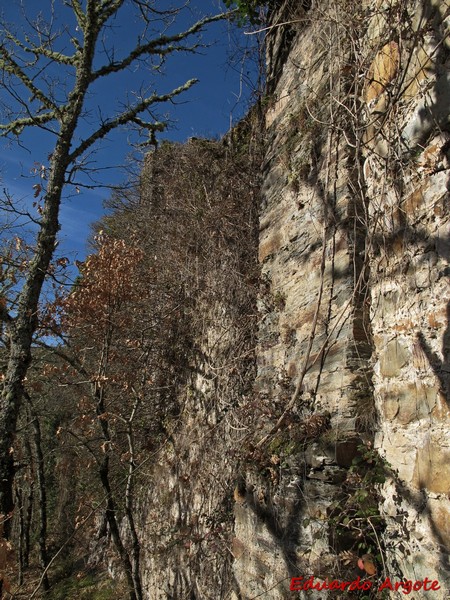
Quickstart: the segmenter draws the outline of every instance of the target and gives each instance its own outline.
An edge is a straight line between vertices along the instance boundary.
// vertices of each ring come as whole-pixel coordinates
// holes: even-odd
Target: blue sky
[[[167,61],[162,75],[156,75],[144,65],[111,79],[106,78],[94,89],[90,102],[90,111],[79,131],[80,137],[94,124],[99,114],[110,114],[126,102],[127,98],[142,87],[164,93],[192,78],[198,78],[200,82],[177,99],[176,103],[163,105],[158,116],[170,118],[170,128],[157,138],[183,142],[191,136],[214,137],[223,135],[246,111],[249,105],[250,89],[242,84],[242,76],[255,71],[251,61],[228,63],[229,56],[235,54],[238,46],[246,46],[252,38],[224,21],[208,26],[201,36],[205,46],[198,55],[177,53]],[[25,131],[20,146],[0,139],[0,166],[1,188],[6,188],[10,194],[30,207],[33,201],[33,187],[40,179],[30,175],[35,164],[46,164],[52,147],[52,135],[35,129]],[[80,192],[65,198],[61,213],[61,235],[59,252],[74,260],[84,258],[91,223],[99,218],[103,212],[102,203],[111,193],[106,189],[87,190],[80,187]],[[93,168],[109,168],[99,173],[103,183],[119,184],[127,177],[120,167],[128,161],[134,162],[127,132],[120,129],[96,147]],[[50,0],[0,0],[0,10],[4,19],[12,23],[19,36],[26,17],[31,23],[40,13],[48,20]],[[121,12],[111,25],[106,42],[114,45],[117,56],[123,56],[132,45],[139,23],[126,12]],[[181,31],[203,16],[220,13],[226,8],[217,0],[193,0],[174,24],[170,32]],[[66,26],[74,36],[75,23],[70,21],[71,13],[62,0],[54,0],[55,31]],[[159,9],[175,4],[166,0],[157,1],[156,5]],[[70,75],[64,75],[70,87]],[[26,8],[26,12],[21,11],[21,5]],[[62,73],[54,74],[60,78]]]

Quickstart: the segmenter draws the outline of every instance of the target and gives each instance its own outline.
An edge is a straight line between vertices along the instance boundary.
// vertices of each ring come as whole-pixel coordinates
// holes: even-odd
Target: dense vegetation
[[[9,556],[9,580],[18,597],[27,597],[41,583],[51,599],[80,597],[115,598],[102,574],[108,565],[126,577],[116,591],[117,597],[141,598],[140,563],[140,540],[136,521],[140,495],[159,449],[170,442],[177,428],[195,378],[210,367],[204,362],[209,329],[219,314],[237,332],[240,348],[234,347],[211,368],[227,370],[217,381],[228,388],[225,401],[238,403],[253,372],[252,350],[255,325],[255,297],[257,289],[256,228],[259,146],[255,117],[251,115],[224,141],[194,139],[185,145],[164,143],[157,151],[148,154],[139,184],[110,198],[108,216],[97,224],[93,254],[78,266],[80,275],[69,293],[55,289],[56,297],[41,308],[40,333],[55,341],[45,349],[35,348],[33,366],[25,390],[26,399],[20,419],[16,496],[17,506],[12,531],[19,557]],[[216,396],[218,413],[224,398],[219,385]]]

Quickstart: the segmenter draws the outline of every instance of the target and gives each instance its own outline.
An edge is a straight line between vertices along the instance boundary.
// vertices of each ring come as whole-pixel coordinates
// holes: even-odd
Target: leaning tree
[[[0,405],[0,512],[6,520],[4,530],[6,537],[9,532],[9,516],[13,510],[14,440],[23,390],[23,382],[30,364],[33,338],[38,326],[38,308],[45,280],[49,273],[58,238],[61,204],[68,187],[75,185],[81,171],[88,168],[88,158],[96,145],[115,129],[129,125],[152,139],[156,132],[164,130],[166,124],[158,116],[158,106],[173,100],[197,82],[194,78],[167,92],[148,86],[150,76],[159,74],[169,56],[179,52],[193,52],[201,45],[198,35],[207,24],[225,17],[224,13],[206,17],[173,34],[175,23],[186,22],[186,3],[179,9],[161,10],[160,3],[153,0],[48,0],[39,6],[44,12],[35,19],[23,12],[23,27],[0,25],[0,71],[2,87],[1,94],[0,134],[14,142],[22,143],[23,136],[31,128],[52,139],[51,150],[42,162],[44,175],[34,187],[41,200],[38,216],[34,220],[35,239],[29,259],[21,265],[21,280],[14,285],[15,301],[12,307],[0,293],[0,317],[6,332],[6,366],[3,376]],[[138,68],[144,79],[140,88],[128,90],[120,109],[107,114],[108,107],[98,96],[102,80]],[[14,200],[5,195],[3,207],[10,212],[15,210]],[[120,38],[116,36],[124,22],[130,23],[133,15],[134,22]],[[96,96],[99,108],[95,119],[93,113]],[[122,53],[117,42],[129,49]]]

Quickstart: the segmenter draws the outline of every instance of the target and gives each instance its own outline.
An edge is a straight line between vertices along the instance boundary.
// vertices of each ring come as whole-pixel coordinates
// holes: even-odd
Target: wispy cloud
[[[85,257],[87,250],[87,240],[91,232],[91,225],[101,217],[104,212],[102,206],[106,194],[103,190],[86,193],[82,192],[79,196],[63,200],[60,213],[60,220],[61,228],[59,236],[59,248],[57,252],[73,256],[80,260]],[[4,195],[2,187],[6,189],[9,196],[21,211],[28,211],[33,218],[39,219],[32,188],[33,180],[28,181],[19,179],[14,181],[3,182],[3,187],[0,183],[0,197]],[[31,241],[32,231],[36,231],[36,226],[30,223],[26,216],[16,221],[16,229],[10,235],[21,234],[17,228],[23,227],[23,235]],[[10,212],[2,215],[0,210],[0,222],[9,222],[13,216]]]
[[[60,238],[61,248],[70,253],[76,253],[78,258],[84,258],[87,251],[86,242],[91,232],[91,225],[100,218],[103,212],[101,199],[99,194],[90,195],[70,203],[64,203],[61,208],[60,218],[61,226]]]

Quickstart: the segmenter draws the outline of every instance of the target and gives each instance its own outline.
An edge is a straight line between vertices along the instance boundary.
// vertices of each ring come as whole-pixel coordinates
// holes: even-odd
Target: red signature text
[[[362,590],[366,591],[372,588],[373,582],[367,579],[361,580],[360,575],[352,581],[327,580],[323,581],[316,581],[313,575],[306,579],[303,577],[295,577],[291,578],[290,591],[300,591],[315,590],[319,591],[328,590],[347,590],[351,591],[358,590]],[[431,580],[426,577],[422,580],[414,581],[408,580],[393,582],[390,577],[386,577],[382,583],[378,586],[378,592],[388,589],[392,591],[396,591],[401,592],[405,595],[409,595],[412,591],[435,591],[441,589],[438,580]]]
[[[314,576],[310,576],[306,581],[303,577],[295,577],[291,578],[290,591],[305,591],[314,589],[319,591],[326,590],[341,590],[343,591],[347,589],[351,591],[358,590],[369,590],[372,586],[372,581],[361,581],[361,577],[359,575],[354,581],[340,581],[336,580],[319,582],[314,580]]]

